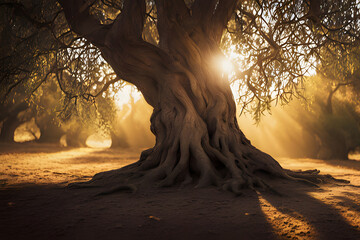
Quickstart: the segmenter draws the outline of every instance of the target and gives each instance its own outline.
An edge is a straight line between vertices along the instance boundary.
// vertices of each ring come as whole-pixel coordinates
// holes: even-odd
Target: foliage
[[[224,34],[222,43],[225,53],[228,46],[233,46],[238,56],[235,63],[236,68],[231,80],[238,87],[240,96],[238,100],[244,111],[251,112],[257,121],[265,110],[269,110],[272,102],[288,103],[293,97],[302,96],[304,77],[309,74],[328,53],[327,50],[348,52],[352,45],[359,37],[359,0],[338,1],[308,0],[299,1],[279,0],[264,1],[250,0],[239,2],[228,25],[228,32]],[[0,2],[1,19],[0,90],[1,101],[5,101],[11,91],[22,85],[26,88],[27,96],[31,94],[50,78],[55,76],[61,89],[65,94],[66,115],[81,98],[92,102],[120,80],[104,60],[96,47],[70,30],[60,6],[55,0],[48,1],[42,0],[31,1],[26,0]],[[99,0],[97,1],[84,1],[84,6],[90,8],[90,13],[103,24],[112,24],[122,10],[123,0]],[[157,24],[157,9],[154,1],[146,1],[146,14],[143,37],[146,41],[154,45],[159,43]],[[193,6],[194,1],[185,1],[187,7]]]
[[[317,151],[308,157],[327,159],[336,158],[347,158],[350,151],[353,151],[360,146],[360,112],[358,108],[359,102],[359,98],[356,97],[358,93],[353,91],[353,87],[349,86],[343,87],[342,91],[338,91],[334,94],[331,85],[331,80],[319,76],[308,79],[307,84],[312,91],[307,91],[308,97],[313,100],[302,107],[295,108],[297,110],[292,113],[297,121],[303,128],[306,131],[316,138]],[[331,105],[330,107],[328,97],[330,93],[331,97]],[[309,139],[304,139],[305,143]]]
[[[274,100],[281,103],[287,103],[294,97],[302,97],[303,89],[302,83],[306,76],[312,73],[321,60],[321,56],[329,46],[337,47],[341,46],[346,49],[359,39],[359,1],[280,1],[272,0],[270,1],[247,1],[239,6],[234,16],[234,20],[228,27],[230,34],[224,35],[224,41],[229,42],[235,46],[241,57],[238,61],[240,71],[236,72],[235,79],[240,79],[238,86],[243,91],[238,103],[243,106],[243,110],[249,110],[254,113],[255,120],[259,120],[262,112],[270,108],[270,104]]]
[[[348,96],[346,100],[355,104],[359,104],[360,102],[360,43],[356,41],[356,44],[351,46],[339,45],[332,45],[323,50],[321,54],[321,62],[318,73],[328,80],[327,87],[332,89],[332,92],[341,91],[343,96],[346,97],[346,92],[351,93],[351,97]]]
[[[24,0],[15,2],[11,1],[4,1],[0,3],[1,21],[1,41],[2,45],[1,49],[0,62],[1,67],[0,72],[0,91],[1,101],[4,102],[12,91],[16,91],[20,86],[26,89],[23,98],[27,99],[44,83],[50,79],[57,79],[58,87],[65,93],[64,105],[66,110],[64,114],[68,114],[68,110],[81,98],[92,102],[96,96],[100,95],[108,88],[111,83],[118,81],[112,71],[101,57],[98,49],[80,37],[75,35],[69,28],[63,15],[61,9],[56,1],[28,1]]]

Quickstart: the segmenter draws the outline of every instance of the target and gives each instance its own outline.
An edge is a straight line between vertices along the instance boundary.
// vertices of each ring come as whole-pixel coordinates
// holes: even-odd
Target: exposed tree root
[[[349,181],[348,180],[340,179],[335,178],[328,174],[324,175],[320,175],[320,170],[315,169],[315,170],[298,171],[294,171],[286,170],[288,175],[293,177],[297,179],[304,180],[307,182],[310,182],[311,184],[322,183],[338,183],[336,182],[343,183],[349,183]]]
[[[70,185],[74,187],[101,187],[100,195],[112,193],[118,191],[135,191],[139,188],[154,186],[164,187],[173,186],[182,186],[191,184],[197,187],[215,186],[221,189],[232,192],[237,195],[241,195],[243,189],[254,189],[267,190],[277,193],[269,184],[268,178],[264,179],[264,173],[275,178],[280,178],[303,183],[314,186],[323,182],[337,181],[346,182],[342,180],[337,180],[328,175],[320,175],[318,170],[302,171],[292,171],[283,169],[278,162],[269,155],[255,148],[239,129],[235,115],[235,106],[229,94],[230,89],[216,88],[213,93],[207,96],[207,105],[201,105],[184,87],[180,80],[175,79],[164,90],[161,103],[155,108],[151,120],[151,129],[156,137],[156,143],[154,147],[143,152],[139,161],[120,169],[97,174],[89,182]],[[192,91],[199,87],[195,84]],[[207,86],[207,91],[212,88]],[[204,93],[208,92],[204,89]]]
[[[164,187],[176,185],[181,187],[187,185],[192,184],[196,187],[200,187],[215,186],[222,190],[232,192],[237,196],[241,195],[244,189],[262,190],[269,191],[275,194],[283,195],[269,185],[268,180],[263,179],[264,173],[276,178],[280,178],[303,183],[312,186],[318,187],[318,183],[334,183],[338,182],[345,183],[349,182],[341,179],[336,179],[329,175],[319,175],[320,170],[293,171],[284,169],[277,165],[279,167],[255,168],[241,168],[247,164],[241,164],[234,161],[232,166],[229,162],[229,158],[227,158],[227,166],[217,169],[211,165],[199,168],[190,167],[188,155],[185,160],[180,157],[177,159],[167,159],[174,164],[170,167],[164,162],[154,167],[149,161],[160,162],[152,159],[154,149],[143,152],[141,159],[135,163],[120,169],[99,173],[94,176],[90,181],[70,184],[68,188],[98,188],[101,190],[95,195],[97,196],[110,194],[121,191],[125,191],[135,193],[139,189],[153,186]],[[252,148],[267,157],[271,157],[252,147]],[[182,164],[186,159],[187,165]]]

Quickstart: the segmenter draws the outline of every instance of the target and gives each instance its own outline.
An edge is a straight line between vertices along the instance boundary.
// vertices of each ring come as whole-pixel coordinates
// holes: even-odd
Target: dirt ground
[[[153,189],[146,192],[142,191],[134,194],[122,192],[104,196],[95,196],[97,189],[82,189],[72,190],[65,187],[68,183],[87,180],[97,172],[119,168],[137,160],[141,149],[117,150],[86,148],[74,149],[42,144],[0,144],[0,239],[146,239],[360,239],[360,160],[359,156],[352,156],[358,160],[336,161],[326,161],[310,159],[278,159],[283,167],[295,170],[319,169],[323,173],[351,181],[351,184],[323,184],[320,188],[310,187],[302,184],[278,180],[272,185],[283,195],[245,190],[242,196],[236,197],[230,193],[211,188],[200,189],[188,188],[173,188]]]

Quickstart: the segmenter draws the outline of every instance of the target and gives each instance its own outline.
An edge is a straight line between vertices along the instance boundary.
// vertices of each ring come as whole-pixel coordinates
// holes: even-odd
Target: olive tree
[[[58,48],[51,59],[54,63],[50,69],[57,76],[59,85],[69,98],[75,101],[79,97],[94,99],[121,79],[136,86],[147,102],[154,109],[151,118],[151,130],[156,137],[155,146],[142,152],[139,161],[123,168],[95,175],[91,181],[76,186],[103,186],[109,191],[118,189],[135,188],[156,183],[162,186],[193,184],[200,187],[214,185],[238,194],[245,187],[270,188],[260,173],[267,173],[271,176],[306,182],[315,182],[324,178],[316,171],[296,172],[283,169],[272,157],[253,146],[240,129],[236,119],[236,105],[230,86],[230,82],[236,82],[241,94],[239,101],[258,118],[264,110],[268,109],[272,101],[289,102],[293,96],[300,96],[302,79],[316,63],[322,48],[330,43],[351,44],[358,39],[359,14],[358,1],[329,1],[313,0],[291,1],[187,0],[112,0],[59,0],[58,9],[48,18],[51,22],[47,27],[52,30]],[[219,70],[217,60],[225,58],[221,47],[231,45],[245,60],[240,67],[235,63],[235,72],[229,74]],[[69,73],[75,77],[70,88],[62,84],[63,75]],[[97,74],[111,68],[114,72]],[[8,8],[17,9],[9,3]]]

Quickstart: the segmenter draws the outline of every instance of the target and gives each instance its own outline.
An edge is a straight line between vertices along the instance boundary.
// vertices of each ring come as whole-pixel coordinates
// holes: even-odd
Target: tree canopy
[[[288,102],[295,95],[301,94],[303,77],[313,72],[328,51],[349,51],[349,46],[359,39],[359,0],[336,1],[307,0],[299,1],[254,1],[197,1],[187,0],[168,3],[160,1],[145,1],[145,15],[140,17],[142,37],[145,41],[153,45],[166,44],[161,38],[161,21],[161,14],[179,18],[175,22],[194,29],[199,27],[203,31],[215,24],[227,25],[225,32],[216,35],[225,53],[229,53],[229,47],[236,53],[233,59],[234,71],[231,75],[231,80],[239,90],[239,102],[243,110],[250,111],[258,118],[264,110],[269,109],[271,101]],[[73,19],[75,22],[83,18],[90,19],[88,23],[89,29],[76,29],[75,25],[71,28],[65,18],[64,12],[58,1],[29,1],[25,0],[13,1],[2,0],[0,6],[1,16],[1,68],[0,73],[2,102],[18,85],[25,85],[28,93],[32,93],[48,78],[57,78],[59,86],[66,94],[65,103],[83,98],[88,100],[100,95],[109,88],[116,88],[122,76],[116,76],[109,65],[102,57],[97,47],[84,36],[93,32],[95,26],[109,28],[124,10],[126,2],[121,0],[77,1],[77,11]],[[229,8],[229,18],[218,20],[208,12],[212,7],[220,13],[221,8]],[[189,24],[189,16],[185,17],[187,13],[193,18],[204,18]],[[129,25],[127,31],[136,31],[135,26]],[[130,16],[133,20],[138,17]]]

